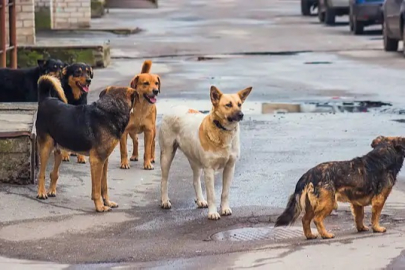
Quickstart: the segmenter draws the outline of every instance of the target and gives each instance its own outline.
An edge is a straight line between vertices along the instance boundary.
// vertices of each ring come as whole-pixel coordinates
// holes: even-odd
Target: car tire
[[[336,16],[335,11],[333,8],[326,7],[325,16],[325,24],[329,26],[331,26],[335,25],[335,20]]]
[[[325,21],[325,12],[321,12],[319,9],[319,6],[318,9],[318,19],[320,23],[324,23]]]
[[[310,16],[311,14],[311,3],[307,0],[301,0],[301,14],[304,16]]]
[[[384,20],[383,27],[383,36],[384,46],[384,50],[388,52],[393,52],[398,50],[398,45],[399,41],[395,39],[393,39],[389,37],[388,36],[386,22],[386,20]]]
[[[364,30],[364,23],[360,21],[358,21],[356,17],[353,17],[352,22],[353,20],[353,32],[355,35],[359,35],[363,34]]]

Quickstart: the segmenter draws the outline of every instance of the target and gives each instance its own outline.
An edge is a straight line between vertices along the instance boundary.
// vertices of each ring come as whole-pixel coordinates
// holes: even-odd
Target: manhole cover
[[[260,228],[245,228],[230,230],[222,232],[217,233],[211,236],[211,239],[215,241],[244,241],[267,240],[271,240],[275,241],[284,240],[301,237],[303,237],[303,233],[302,228],[295,227],[283,228],[284,227],[272,228],[262,227]]]

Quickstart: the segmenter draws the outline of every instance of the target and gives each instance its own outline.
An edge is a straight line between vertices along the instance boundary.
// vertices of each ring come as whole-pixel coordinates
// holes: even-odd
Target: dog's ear
[[[222,93],[219,89],[214,86],[211,86],[210,93],[210,95],[211,101],[214,106],[218,104],[221,98],[222,94]]]
[[[63,63],[63,66],[64,68],[68,66],[68,63]]]
[[[373,141],[372,140],[371,147],[374,148],[384,140],[384,136],[380,136],[376,137]]]
[[[240,91],[237,93],[239,96],[242,102],[243,103],[246,99],[250,93],[252,89],[252,87],[249,87],[245,89]]]
[[[42,59],[38,59],[37,62],[37,63],[40,68],[44,68],[47,63],[47,61]]]
[[[157,76],[158,81],[159,85],[158,88],[160,94],[161,86],[161,81],[159,76]]]
[[[99,95],[99,98],[101,98],[106,94],[110,87],[107,87],[107,88],[101,91]]]
[[[139,76],[137,76],[131,81],[130,86],[131,88],[136,89],[137,87],[138,82],[139,78]]]
[[[399,137],[397,138],[393,141],[394,147],[396,149],[403,152],[405,151],[405,138]]]
[[[67,72],[67,66],[69,65],[66,65],[62,70],[62,72],[61,72],[63,76],[66,76]]]

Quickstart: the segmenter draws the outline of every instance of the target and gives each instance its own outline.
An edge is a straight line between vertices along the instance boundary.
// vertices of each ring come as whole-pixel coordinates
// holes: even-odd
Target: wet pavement
[[[266,1],[216,0],[181,1],[167,0],[156,10],[111,11],[105,18],[96,20],[93,26],[139,27],[145,30],[136,35],[122,36],[106,33],[65,33],[62,38],[109,41],[112,47],[112,64],[107,69],[96,69],[89,100],[96,100],[101,89],[111,84],[126,85],[140,69],[145,56],[150,56],[153,61],[152,72],[160,74],[162,81],[162,92],[158,99],[158,121],[173,105],[184,104],[204,112],[210,110],[209,87],[215,85],[224,92],[234,92],[252,85],[254,90],[244,105],[245,118],[241,125],[241,158],[237,165],[230,195],[233,215],[214,222],[207,219],[207,209],[196,209],[190,169],[184,156],[178,152],[169,177],[169,194],[173,206],[171,210],[160,209],[160,170],[158,161],[154,171],[143,171],[141,162],[132,162],[130,170],[119,170],[119,149],[114,150],[109,163],[109,195],[121,206],[109,213],[95,214],[90,198],[91,184],[88,164],[62,163],[57,198],[40,201],[36,199],[36,186],[0,186],[0,255],[11,259],[0,259],[0,266],[9,267],[17,262],[13,259],[36,260],[40,266],[53,262],[49,267],[76,269],[124,268],[189,269],[259,268],[267,269],[271,265],[279,269],[301,265],[305,270],[315,263],[320,267],[333,264],[336,269],[379,269],[402,264],[400,254],[405,248],[403,233],[405,229],[405,173],[400,173],[398,183],[384,208],[382,222],[389,230],[386,235],[356,234],[348,205],[340,204],[336,215],[327,219],[327,228],[336,232],[337,239],[329,241],[318,240],[310,242],[304,240],[299,226],[276,232],[272,229],[272,223],[281,211],[300,176],[316,164],[324,161],[349,159],[369,152],[372,139],[379,135],[402,136],[404,127],[401,111],[405,108],[405,93],[403,89],[405,62],[400,53],[383,53],[377,27],[365,36],[350,36],[346,17],[339,18],[340,25],[332,28],[319,25],[316,18],[302,18],[299,14],[299,1]],[[263,113],[263,105],[276,104],[300,104],[301,113],[289,113],[279,109],[276,113]],[[216,175],[216,191],[218,196],[221,189],[220,174]],[[143,154],[143,139],[141,135],[139,153]],[[43,36],[38,42],[49,42],[49,37]],[[366,218],[368,224],[371,209],[367,209]],[[347,261],[341,257],[351,255]]]

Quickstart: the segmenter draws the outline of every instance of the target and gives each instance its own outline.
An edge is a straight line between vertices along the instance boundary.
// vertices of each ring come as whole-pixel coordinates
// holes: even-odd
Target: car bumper
[[[349,8],[349,0],[329,0],[328,2],[330,5],[330,7],[337,8]]]
[[[353,14],[359,22],[360,21],[370,21],[381,22],[382,20],[382,4],[378,3],[380,4],[357,4],[353,5]]]

